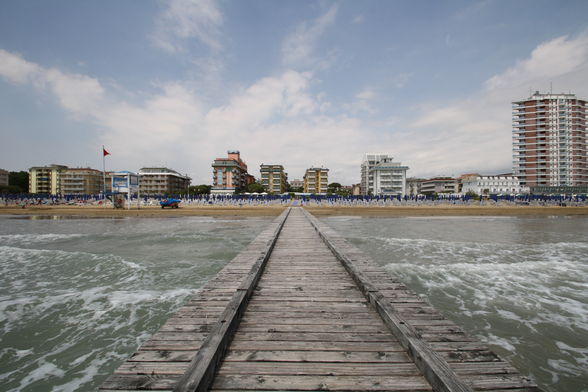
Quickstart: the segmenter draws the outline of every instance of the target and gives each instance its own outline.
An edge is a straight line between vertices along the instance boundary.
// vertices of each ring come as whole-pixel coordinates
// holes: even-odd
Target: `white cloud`
[[[575,39],[571,39],[566,36],[557,38],[539,45],[532,52],[530,57],[521,61],[506,71],[489,79],[486,83],[486,89],[492,90],[516,86],[528,87],[533,84],[538,83],[545,83],[546,80],[557,78],[575,71],[586,67],[586,59],[588,56],[588,36],[586,34]]]
[[[153,36],[153,40],[156,45],[165,50],[171,52],[182,52],[186,50],[185,44],[189,39],[194,38],[198,40],[210,48],[216,51],[220,50],[222,46],[221,43],[220,31],[223,21],[223,17],[214,0],[170,0],[165,3],[167,6],[166,10],[162,13],[157,21],[157,30]]]
[[[284,164],[292,177],[301,177],[305,168],[315,165],[322,165],[332,169],[332,173],[339,182],[356,182],[356,167],[361,157],[357,152],[358,147],[375,138],[363,128],[359,120],[345,116],[337,117],[324,116],[321,111],[324,106],[329,104],[321,94],[314,95],[309,92],[313,77],[311,73],[288,70],[276,76],[260,79],[248,87],[233,94],[225,105],[210,107],[202,103],[200,96],[180,83],[167,83],[160,85],[161,92],[148,97],[141,104],[131,104],[106,93],[104,88],[96,79],[42,67],[26,61],[19,56],[4,52],[3,56],[10,59],[10,64],[18,64],[29,71],[15,74],[14,67],[0,67],[0,75],[54,95],[57,101],[67,112],[86,116],[101,129],[95,137],[97,145],[105,144],[112,154],[109,158],[109,167],[134,170],[146,165],[167,165],[182,172],[189,172],[197,183],[210,183],[210,164],[215,157],[224,155],[227,149],[240,148],[244,160],[248,163],[252,174],[258,175],[259,164],[274,162]]]
[[[98,80],[85,75],[70,73],[65,73],[56,69],[47,69],[25,60],[19,55],[2,50],[0,50],[0,75],[4,77],[11,82],[20,84],[29,83],[39,89],[46,91],[50,91],[58,98],[61,105],[68,110],[76,114],[84,114],[91,108],[98,108],[103,97],[104,91]]]
[[[365,21],[365,16],[363,15],[356,15],[352,20],[352,24],[363,24]]]
[[[374,98],[375,96],[375,91],[371,88],[366,88],[356,95],[356,98],[360,100],[370,100]]]
[[[399,73],[393,76],[391,80],[394,87],[399,89],[405,87],[413,77],[413,73],[411,72],[402,72],[404,73]]]
[[[29,82],[37,76],[40,71],[40,67],[23,59],[21,56],[0,49],[0,75],[13,83],[20,83],[18,84]]]
[[[322,15],[312,21],[306,21],[302,23],[289,35],[284,40],[282,46],[282,60],[283,64],[289,67],[302,67],[309,68],[317,65],[325,67],[324,60],[319,59],[315,53],[317,42],[329,26],[333,25],[336,18],[338,7],[334,4]],[[334,53],[330,51],[327,57],[332,57]]]

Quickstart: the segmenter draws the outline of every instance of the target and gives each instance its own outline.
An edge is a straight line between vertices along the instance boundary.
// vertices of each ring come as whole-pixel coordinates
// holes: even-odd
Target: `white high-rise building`
[[[408,167],[403,165],[399,162],[394,162],[392,157],[386,154],[378,153],[368,153],[364,155],[361,167],[361,191],[363,195],[386,195],[390,196],[397,195],[404,195],[406,192],[406,174]]]
[[[588,102],[577,98],[574,94],[542,94],[537,92],[525,100],[513,102],[513,174],[519,178],[521,186],[538,187],[584,187],[588,185],[587,147],[586,132],[588,109]]]

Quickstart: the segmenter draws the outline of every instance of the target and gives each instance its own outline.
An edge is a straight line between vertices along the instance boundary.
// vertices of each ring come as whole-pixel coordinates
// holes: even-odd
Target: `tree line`
[[[24,193],[28,193],[29,189],[29,173],[26,171],[10,171],[8,177],[8,185],[0,185],[0,193],[20,194]]]

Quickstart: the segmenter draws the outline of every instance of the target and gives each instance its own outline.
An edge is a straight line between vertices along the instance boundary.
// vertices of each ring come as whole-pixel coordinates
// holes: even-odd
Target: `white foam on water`
[[[27,375],[22,379],[19,385],[19,388],[15,389],[15,391],[24,389],[25,387],[34,383],[34,382],[41,381],[45,380],[49,378],[59,378],[64,377],[65,371],[54,364],[43,359],[39,361],[37,366],[29,371]]]
[[[9,245],[13,246],[18,245],[44,244],[59,241],[74,239],[80,238],[86,236],[83,234],[10,234],[6,235],[0,235],[0,245]]]
[[[193,290],[183,289],[177,289],[164,292],[150,290],[118,291],[110,292],[108,295],[108,300],[113,307],[125,306],[156,300],[168,302],[166,301],[174,300],[180,297],[185,297],[193,293]]]

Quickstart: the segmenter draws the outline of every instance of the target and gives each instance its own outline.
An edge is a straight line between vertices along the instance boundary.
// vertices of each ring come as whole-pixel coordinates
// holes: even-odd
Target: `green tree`
[[[265,192],[265,189],[261,184],[257,183],[251,183],[253,184],[249,184],[246,188],[246,191],[250,193],[261,193]]]
[[[328,189],[332,189],[334,193],[335,192],[341,189],[342,187],[343,186],[339,183],[335,182],[328,184]]]
[[[29,181],[29,173],[26,171],[20,171],[18,172],[9,172],[9,185],[17,187],[21,190],[14,193],[28,193]]]
[[[22,189],[18,186],[12,185],[0,185],[0,194],[17,194],[22,193]]]
[[[479,196],[476,192],[472,191],[468,191],[465,195],[473,199],[478,200],[479,200],[480,197]]]
[[[189,192],[189,194],[198,195],[205,195],[210,194],[210,193],[212,186],[208,185],[202,184],[203,185],[191,186],[188,188]]]

